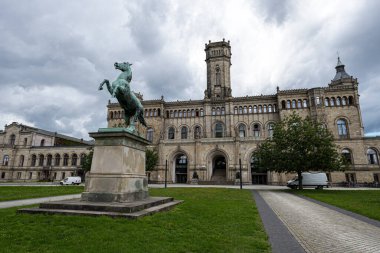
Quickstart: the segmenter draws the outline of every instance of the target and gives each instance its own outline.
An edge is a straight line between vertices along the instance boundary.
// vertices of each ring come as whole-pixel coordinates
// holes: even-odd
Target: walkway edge
[[[253,190],[252,193],[258,210],[266,232],[269,238],[273,253],[305,253],[305,251],[293,235],[285,225],[278,217],[261,196],[258,191]]]
[[[44,202],[55,201],[65,200],[72,199],[80,198],[81,196],[81,194],[71,194],[69,195],[64,195],[47,197],[39,198],[25,199],[21,200],[7,201],[0,202],[0,209],[13,207],[30,205],[37,204]]]

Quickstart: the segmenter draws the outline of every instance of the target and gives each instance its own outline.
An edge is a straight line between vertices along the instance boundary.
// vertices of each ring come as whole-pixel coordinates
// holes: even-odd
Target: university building
[[[231,42],[222,41],[205,44],[207,74],[207,83],[203,100],[167,101],[163,98],[155,100],[142,100],[148,128],[139,127],[151,144],[151,148],[155,148],[159,155],[159,163],[149,177],[152,182],[164,182],[166,163],[168,183],[189,183],[195,171],[198,175],[200,182],[216,183],[221,182],[227,183],[235,181],[236,173],[239,169],[239,160],[241,160],[243,182],[249,184],[283,184],[294,175],[264,171],[256,167],[252,154],[259,144],[273,134],[273,124],[295,111],[302,117],[308,116],[324,123],[333,134],[343,156],[345,156],[350,164],[349,168],[344,172],[328,172],[329,181],[336,184],[345,184],[349,182],[362,184],[379,182],[380,172],[378,157],[380,146],[380,137],[365,137],[358,92],[358,80],[346,73],[345,68],[339,58],[336,68],[336,74],[328,85],[309,89],[282,90],[278,88],[276,94],[255,96],[233,97],[230,71],[231,61]],[[118,103],[108,103],[108,127],[124,126],[123,112]]]
[[[93,143],[64,135],[20,124],[13,122],[11,125],[5,125],[5,130],[0,130],[0,156],[1,160],[0,169],[0,182],[11,181],[58,181],[63,179],[68,176],[81,175],[82,171],[81,166],[83,163],[85,154],[89,153]]]

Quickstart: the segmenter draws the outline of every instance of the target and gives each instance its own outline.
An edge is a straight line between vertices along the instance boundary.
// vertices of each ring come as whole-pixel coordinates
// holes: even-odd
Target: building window
[[[257,107],[258,106],[254,105],[253,110],[254,113],[257,113]]]
[[[247,114],[248,113],[247,106],[244,106],[243,111],[244,114]]]
[[[325,106],[328,107],[329,105],[329,98],[325,98],[324,102],[325,100]]]
[[[78,165],[77,164],[78,157],[77,154],[73,154],[72,157],[71,165],[74,166]]]
[[[29,172],[29,180],[31,180],[33,175],[33,173],[31,172]]]
[[[376,150],[372,149],[373,148],[369,148],[367,151],[367,155],[368,163],[371,164],[378,164],[378,156]]]
[[[174,116],[173,111],[170,111],[170,118],[173,118]]]
[[[64,154],[63,159],[63,166],[68,166],[69,155],[68,154]]]
[[[9,155],[4,155],[3,160],[3,166],[8,166],[9,162]]]
[[[282,109],[285,109],[286,107],[286,103],[284,99],[281,103]]]
[[[343,106],[347,105],[347,99],[348,98],[344,97],[342,99],[342,104]]]
[[[24,144],[23,142],[24,148],[27,144],[27,138],[24,138]]]
[[[316,97],[315,100],[316,105],[320,105],[321,104],[320,97]]]
[[[246,128],[244,124],[240,124],[239,127],[239,137],[242,138],[246,137]]]
[[[238,109],[235,105],[234,110],[234,114],[238,114]]]
[[[256,137],[260,137],[260,125],[258,124],[254,124],[253,127],[253,136]]]
[[[348,104],[351,105],[355,104],[354,103],[354,100],[352,96],[349,96]]]
[[[295,109],[296,107],[296,100],[292,100],[292,108]]]
[[[346,180],[347,182],[352,183],[356,183],[356,178],[354,173],[347,173],[345,174]]]
[[[342,155],[344,159],[348,164],[352,164],[352,158],[351,153],[349,149],[343,149],[342,151]]]
[[[39,157],[39,163],[38,161],[39,166],[43,166],[44,162],[44,155],[40,154]]]
[[[181,139],[187,139],[187,135],[188,131],[187,132],[187,127],[182,127],[181,130]]]
[[[339,97],[337,97],[336,102],[336,106],[340,106],[341,104],[341,98]]]
[[[346,120],[342,119],[340,119],[337,121],[338,133],[339,137],[344,138],[346,138],[348,134],[347,129],[347,125]]]
[[[268,137],[271,138],[273,137],[274,128],[274,124],[273,123],[269,123],[268,126]]]
[[[21,172],[17,172],[17,179],[21,179]]]
[[[40,146],[45,146],[45,139],[42,139],[40,142]]]
[[[15,141],[16,137],[13,133],[10,137],[9,142],[10,145],[13,146],[15,145]]]
[[[59,154],[56,154],[55,157],[55,164],[53,165],[58,166],[60,165],[60,160],[61,158]]]
[[[308,107],[307,101],[305,98],[303,101],[303,107],[306,108]]]
[[[263,107],[263,112],[266,113],[267,111],[267,106],[265,104]]]
[[[182,110],[180,110],[179,112],[179,116],[181,119],[182,115]]]
[[[157,110],[155,108],[153,111],[154,113],[155,118],[157,115]]]
[[[47,159],[47,164],[45,165],[49,166],[52,166],[52,155],[50,154],[48,154]]]
[[[300,98],[297,102],[297,106],[298,108],[302,108],[302,102]]]
[[[289,109],[291,108],[291,104],[290,100],[287,100],[286,104],[286,108]]]
[[[225,115],[225,107],[221,107],[221,115]]]
[[[186,118],[187,116],[187,111],[185,110],[183,110],[183,117]]]
[[[178,117],[178,113],[176,109],[174,112],[174,117],[177,118]]]
[[[242,114],[243,113],[243,109],[241,105],[239,108],[239,114]]]
[[[191,116],[194,117],[195,117],[195,110],[193,108],[191,111]]]
[[[272,105],[268,105],[268,112],[271,113],[272,111]]]
[[[170,127],[168,131],[168,139],[174,139],[175,137],[175,132],[173,127]]]
[[[374,182],[378,184],[379,182],[380,184],[380,174],[373,174],[374,180]]]
[[[62,174],[61,179],[63,179],[65,178],[65,172],[62,172],[61,176]]]
[[[330,106],[335,106],[335,99],[333,96],[330,100]]]
[[[23,167],[24,161],[24,155],[22,155],[20,156],[19,165],[21,167]]]
[[[248,108],[248,113],[252,113],[252,107],[251,104]]]
[[[215,137],[218,138],[222,138],[223,136],[223,127],[222,123],[216,123],[215,126]]]
[[[146,137],[148,141],[153,142],[153,129],[152,128],[148,128],[147,131],[147,137]]]
[[[204,116],[204,110],[202,109],[200,109],[200,116],[204,117],[202,116]],[[222,112],[223,114],[224,107],[222,108]]]
[[[1,178],[4,179],[5,177],[5,172],[2,172],[1,174]]]
[[[35,166],[36,165],[36,161],[37,159],[36,155],[33,154],[32,157],[31,162],[31,166]]]
[[[195,126],[194,131],[194,139],[200,139],[201,137],[201,128],[199,126]]]
[[[160,109],[157,109],[157,116],[160,117],[161,115],[161,114],[160,111],[161,113]]]
[[[258,113],[262,113],[262,106],[260,104],[258,107]]]

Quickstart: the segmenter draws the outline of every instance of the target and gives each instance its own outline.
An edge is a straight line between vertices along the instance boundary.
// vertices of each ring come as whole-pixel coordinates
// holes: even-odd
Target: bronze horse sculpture
[[[99,86],[99,90],[103,90],[103,85],[106,84],[108,90],[111,95],[117,99],[120,105],[124,110],[124,117],[127,128],[127,131],[135,132],[135,123],[138,119],[140,123],[146,127],[147,125],[144,118],[144,110],[142,105],[140,101],[136,96],[134,92],[130,88],[130,84],[132,77],[131,64],[127,62],[121,63],[114,63],[115,69],[122,71],[118,78],[110,84],[109,80],[105,79]]]

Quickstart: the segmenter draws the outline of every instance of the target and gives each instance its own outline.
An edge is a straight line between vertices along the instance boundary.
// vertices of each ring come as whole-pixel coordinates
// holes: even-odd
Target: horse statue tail
[[[138,115],[138,119],[140,123],[146,127],[147,127],[147,124],[144,118],[144,114],[143,111],[140,111]]]

